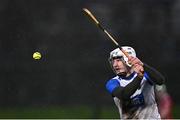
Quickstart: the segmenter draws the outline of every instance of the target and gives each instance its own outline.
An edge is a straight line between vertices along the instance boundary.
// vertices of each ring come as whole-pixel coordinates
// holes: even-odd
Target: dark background
[[[105,88],[105,84],[107,80],[114,76],[108,62],[109,52],[116,48],[105,34],[96,27],[82,12],[82,8],[87,7],[96,16],[101,23],[117,40],[122,45],[128,45],[133,47],[136,51],[138,56],[141,60],[158,69],[166,78],[166,84],[169,92],[173,98],[175,105],[178,105],[180,100],[179,92],[180,46],[180,37],[179,33],[180,29],[180,0],[174,0],[104,0],[102,1],[92,0],[8,0],[0,0],[0,52],[1,56],[0,63],[0,108],[25,107],[36,107],[70,105],[80,105],[80,104],[93,106],[96,109],[100,109],[104,106],[109,106],[114,105],[111,97],[107,92]],[[43,58],[39,61],[32,59],[32,53],[36,51],[41,52]]]

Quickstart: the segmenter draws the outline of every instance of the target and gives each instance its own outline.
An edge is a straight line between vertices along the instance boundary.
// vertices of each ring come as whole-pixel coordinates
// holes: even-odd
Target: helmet
[[[109,56],[110,65],[113,58],[122,58],[126,64],[130,67],[132,66],[128,63],[128,59],[124,54],[119,48],[116,48],[116,49],[110,52],[110,58]],[[122,46],[121,48],[126,51],[129,55],[129,56],[136,57],[136,53],[134,49],[132,47],[126,46]]]

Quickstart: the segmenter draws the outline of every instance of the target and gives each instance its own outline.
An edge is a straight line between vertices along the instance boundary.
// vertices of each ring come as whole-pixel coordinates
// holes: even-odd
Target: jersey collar
[[[133,72],[133,73],[126,77],[123,76],[119,76],[119,78],[127,80],[131,80],[134,76],[136,73],[137,72]]]

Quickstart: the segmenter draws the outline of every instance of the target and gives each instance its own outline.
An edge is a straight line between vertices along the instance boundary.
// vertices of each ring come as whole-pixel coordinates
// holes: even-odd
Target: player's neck
[[[132,74],[129,73],[125,75],[119,75],[120,78],[129,80],[130,79],[135,75],[135,72],[131,73]]]
[[[134,73],[134,71],[129,71],[128,73],[127,71],[126,77],[127,77]]]

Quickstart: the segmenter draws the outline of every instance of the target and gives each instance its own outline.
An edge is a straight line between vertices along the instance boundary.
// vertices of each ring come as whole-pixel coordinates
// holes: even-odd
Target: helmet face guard
[[[131,67],[132,66],[128,63],[128,59],[124,54],[119,48],[116,48],[116,49],[110,52],[109,61],[112,68],[112,60],[116,58],[119,58],[123,60],[127,66]],[[129,56],[136,57],[136,52],[135,51],[132,47],[126,46],[122,46],[122,49],[126,51],[129,55]]]
[[[119,56],[117,57],[110,58],[108,59],[112,70],[113,70],[114,73],[118,75],[113,67],[113,59],[121,59],[123,63],[123,64],[127,65],[126,64],[123,57],[121,56],[120,58]]]

